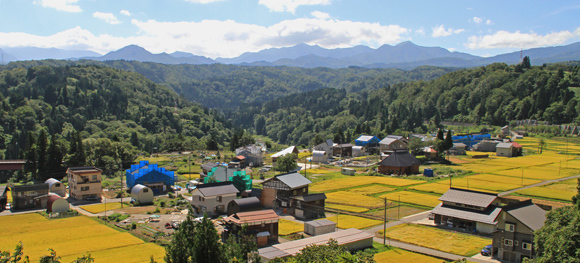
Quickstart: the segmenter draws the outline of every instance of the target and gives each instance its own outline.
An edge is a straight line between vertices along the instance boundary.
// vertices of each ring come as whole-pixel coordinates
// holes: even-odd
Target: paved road
[[[544,185],[556,182],[558,182],[570,179],[576,178],[580,178],[580,175],[577,175],[573,176],[557,179],[545,181],[535,184],[507,191],[497,194],[500,196],[508,195],[517,191],[530,188]]]

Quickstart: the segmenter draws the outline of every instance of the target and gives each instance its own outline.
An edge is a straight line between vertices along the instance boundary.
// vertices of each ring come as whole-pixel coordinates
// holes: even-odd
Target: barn
[[[60,181],[53,178],[50,178],[45,181],[49,186],[49,192],[52,193],[59,195],[61,197],[65,197],[66,195],[66,190],[64,184],[63,185]]]
[[[399,150],[394,152],[380,162],[379,163],[379,172],[385,174],[415,174],[419,172],[419,167],[421,162],[413,156],[407,151],[403,150]]]
[[[131,190],[131,198],[135,200],[141,204],[149,204],[153,203],[154,196],[153,191],[148,187],[140,184],[136,184]]]
[[[247,197],[249,198],[245,198],[237,199],[233,200],[228,203],[227,211],[227,215],[229,216],[236,213],[241,212],[248,212],[253,211],[262,210],[262,205],[260,200],[256,197]]]
[[[313,236],[325,234],[333,232],[336,230],[336,222],[331,221],[327,219],[321,219],[319,220],[315,220],[307,222],[304,223],[304,232],[309,235]]]
[[[47,203],[47,212],[50,213],[56,213],[67,212],[69,209],[69,204],[67,200],[55,194],[51,194],[48,198]]]

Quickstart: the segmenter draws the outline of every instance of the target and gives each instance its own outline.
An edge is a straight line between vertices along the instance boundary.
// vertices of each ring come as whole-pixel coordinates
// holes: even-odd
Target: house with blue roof
[[[355,140],[355,146],[361,146],[369,148],[370,147],[377,147],[379,144],[379,138],[375,136],[365,135],[361,135],[360,137]]]
[[[140,184],[148,187],[153,190],[155,194],[163,193],[168,191],[169,187],[174,185],[177,178],[173,171],[169,171],[162,167],[160,167],[156,164],[150,164],[148,160],[138,162],[140,163],[136,165],[131,165],[131,169],[126,170],[126,183],[129,188],[133,188],[135,185]]]

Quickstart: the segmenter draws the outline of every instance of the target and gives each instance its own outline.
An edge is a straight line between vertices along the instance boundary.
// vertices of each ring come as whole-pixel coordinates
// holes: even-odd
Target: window
[[[89,190],[89,186],[83,186],[85,187],[81,187],[81,191],[88,191]]]
[[[505,239],[504,242],[504,246],[511,246],[509,247],[513,246],[513,241],[509,239]]]
[[[55,187],[60,187],[61,186],[60,183],[55,183]]]
[[[92,175],[92,180],[95,181],[97,180],[97,175]]]
[[[295,189],[293,192],[293,195],[297,195],[297,191]]]
[[[525,250],[530,250],[532,249],[532,245],[531,243],[523,242],[522,243],[522,248]]]
[[[516,248],[519,244],[517,240],[514,240],[514,246],[516,246]]]
[[[222,196],[217,196],[217,202],[222,202]]]
[[[506,223],[505,226],[505,231],[512,232],[516,231],[515,230],[515,224]]]
[[[144,188],[143,191],[145,193],[147,193],[149,189],[148,188]]]

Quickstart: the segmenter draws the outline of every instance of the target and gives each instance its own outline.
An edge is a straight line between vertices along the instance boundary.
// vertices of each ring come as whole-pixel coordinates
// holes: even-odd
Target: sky
[[[0,48],[28,46],[74,50],[91,50],[101,54],[116,50],[131,44],[138,45],[153,53],[182,51],[211,58],[222,57],[236,57],[245,52],[255,52],[269,48],[287,47],[302,43],[329,48],[344,48],[361,45],[377,48],[385,44],[392,45],[407,41],[423,46],[438,46],[450,50],[481,56],[489,56],[531,48],[564,45],[580,41],[580,2],[573,0],[546,1],[542,0],[486,0],[407,1],[375,0],[131,0],[0,0]]]

